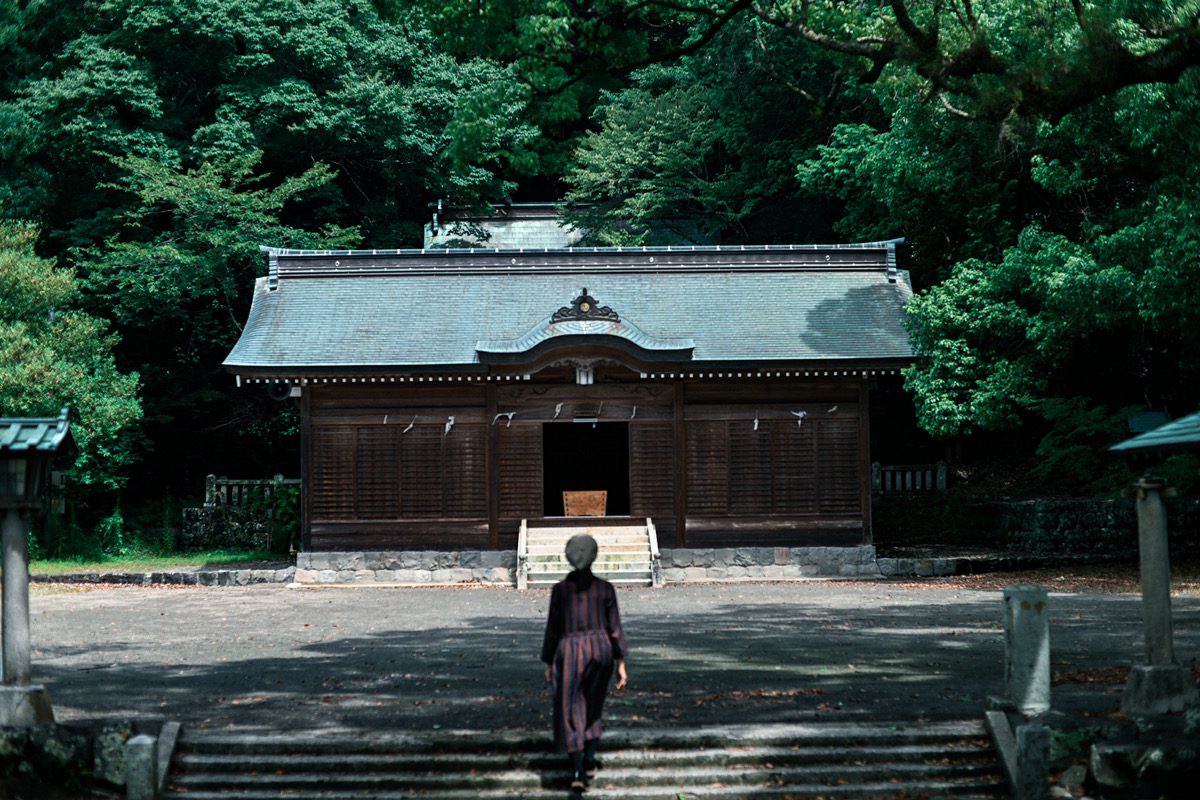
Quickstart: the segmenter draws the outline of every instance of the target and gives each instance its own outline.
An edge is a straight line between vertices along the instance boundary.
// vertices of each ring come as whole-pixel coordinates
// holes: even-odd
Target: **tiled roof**
[[[63,409],[59,417],[35,418],[0,418],[0,452],[24,452],[33,451],[56,452],[66,443],[70,444],[70,426],[68,409]]]
[[[1173,451],[1194,450],[1200,449],[1200,411],[1170,422],[1153,430],[1128,439],[1110,448],[1110,450],[1129,455],[1149,455]]]
[[[270,251],[271,274],[259,282],[243,335],[224,363],[235,374],[291,369],[299,373],[324,369],[461,367],[480,363],[480,352],[509,352],[561,335],[619,336],[645,349],[691,349],[689,363],[891,363],[911,361],[913,354],[903,323],[903,307],[912,295],[907,273],[895,269],[894,242],[847,245],[735,248],[597,248],[535,251]],[[571,304],[585,287],[597,302],[619,315],[621,326],[549,324],[554,311]]]

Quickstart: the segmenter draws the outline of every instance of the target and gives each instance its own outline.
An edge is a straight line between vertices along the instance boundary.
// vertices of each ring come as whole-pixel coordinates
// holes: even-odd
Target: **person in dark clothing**
[[[569,754],[572,771],[572,790],[578,793],[586,788],[587,778],[596,768],[595,754],[601,731],[600,720],[602,708],[615,665],[617,676],[616,691],[624,689],[628,681],[625,659],[627,646],[622,629],[615,590],[610,583],[594,576],[590,569],[599,548],[593,537],[583,534],[571,537],[566,546],[566,558],[575,569],[553,587],[541,658],[546,664],[546,681],[554,686],[554,736],[556,751]]]

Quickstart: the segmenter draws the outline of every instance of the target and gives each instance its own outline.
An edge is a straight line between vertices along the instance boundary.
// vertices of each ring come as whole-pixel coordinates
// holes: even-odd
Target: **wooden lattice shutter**
[[[313,430],[311,451],[310,474],[311,510],[314,520],[334,520],[351,518],[354,512],[355,450],[355,436],[353,427],[318,427]]]
[[[404,517],[432,517],[441,515],[443,502],[442,468],[441,470],[443,423],[431,424],[417,424],[401,435],[400,455],[401,467],[401,512]]]
[[[722,421],[688,421],[687,426],[687,493],[689,514],[726,514],[729,506],[729,451],[726,422]]]
[[[540,424],[515,424],[501,426],[498,431],[499,501],[500,516],[509,518],[523,518],[540,517],[544,515],[542,433]]]
[[[858,459],[858,434],[857,419],[828,419],[821,422],[817,430],[817,444],[822,472],[818,508],[821,513],[861,513]]]
[[[674,513],[674,450],[673,427],[670,423],[630,424],[631,515],[640,517],[645,516],[661,519],[672,518]]]
[[[466,518],[483,517],[487,516],[487,426],[483,424],[458,424],[442,438],[442,471],[443,513],[449,517]]]
[[[357,476],[354,483],[355,517],[362,520],[395,519],[400,515],[400,466],[399,429],[395,427],[365,426],[357,428],[357,449],[356,458]]]
[[[729,509],[732,514],[757,516],[771,514],[773,493],[771,432],[768,424],[760,423],[756,432],[753,421],[741,420],[726,423],[730,454],[729,467],[730,496]]]
[[[818,488],[815,424],[810,422],[798,424],[793,420],[771,420],[774,499],[773,510],[779,514],[810,514],[816,512]]]

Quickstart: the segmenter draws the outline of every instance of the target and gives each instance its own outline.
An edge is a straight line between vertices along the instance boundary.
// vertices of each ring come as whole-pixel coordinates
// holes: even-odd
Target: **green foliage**
[[[301,514],[299,486],[275,483],[268,491],[253,492],[246,508],[257,517],[267,521],[267,536],[266,549],[274,553],[286,553],[299,548],[300,522]]]
[[[527,92],[497,62],[448,56],[415,14],[383,19],[368,0],[275,0],[264,4],[223,0],[109,0],[82,4],[45,0],[31,4],[5,4],[0,15],[0,39],[11,45],[0,54],[0,206],[36,220],[44,232],[39,248],[77,270],[81,278],[79,306],[116,322],[118,364],[141,375],[145,414],[138,439],[124,438],[125,451],[108,459],[114,488],[123,467],[142,497],[195,491],[206,474],[236,456],[249,472],[296,474],[295,415],[254,393],[236,390],[219,366],[245,319],[255,280],[267,267],[258,246],[419,246],[427,202],[440,196],[467,207],[511,191],[506,175],[540,168],[530,148],[537,131],[524,120]]]
[[[1040,461],[1033,471],[1033,476],[1046,482],[1091,487],[1098,491],[1123,489],[1129,482],[1128,469],[1105,452],[1107,447],[1128,435],[1127,421],[1137,409],[1125,408],[1114,412],[1102,407],[1089,407],[1083,398],[1052,398],[1042,402],[1038,412],[1051,424],[1051,428],[1038,445],[1036,453]]]
[[[76,308],[79,287],[73,273],[35,255],[33,247],[37,232],[29,225],[0,221],[0,414],[56,416],[62,407],[70,407],[73,417],[72,433],[80,451],[69,475],[74,484],[85,489],[114,490],[123,483],[122,469],[132,460],[130,428],[142,414],[137,397],[138,375],[119,372],[112,353],[117,341],[105,321]]]
[[[113,512],[99,521],[96,527],[96,542],[100,552],[118,555],[125,553],[127,534],[124,516],[119,506]]]
[[[1200,404],[1200,101],[1200,7],[1195,0],[908,2],[677,0],[280,0],[250,4],[227,0],[44,0],[0,6],[0,209],[33,220],[43,233],[35,247],[64,266],[0,285],[0,406],[51,414],[70,398],[83,447],[76,484],[115,492],[129,474],[141,499],[196,491],[202,476],[235,459],[248,474],[296,473],[296,410],[232,388],[219,366],[247,313],[253,281],[266,267],[258,246],[416,246],[432,198],[472,207],[521,190],[529,200],[568,196],[596,204],[577,218],[603,244],[716,241],[762,243],[906,237],[902,255],[919,292],[909,315],[920,362],[905,376],[923,426],[942,439],[1021,429],[1045,436],[1040,453],[1047,480],[1072,482],[1097,476],[1120,409],[1155,406],[1183,414]],[[31,271],[35,244],[5,228],[4,251]],[[116,504],[107,497],[85,509],[83,530]],[[139,375],[146,417],[135,437]]]
[[[117,555],[96,554],[76,557],[56,558],[39,558],[30,562],[30,573],[53,575],[90,572],[140,572],[169,570],[176,568],[193,568],[199,566],[233,565],[277,559],[278,554],[260,550],[237,550],[219,549],[185,554],[160,552],[153,547],[135,543],[125,553]]]
[[[1200,398],[1200,320],[1198,316],[1200,266],[1193,255],[1200,244],[1195,137],[1190,135],[1200,120],[1195,75],[1174,86],[1136,87],[1053,125],[1046,124],[1027,142],[1029,177],[1036,189],[1022,201],[1028,212],[1038,212],[999,259],[971,259],[952,265],[949,278],[919,296],[910,307],[914,344],[926,360],[908,374],[907,385],[914,391],[922,424],[937,436],[950,437],[981,429],[1000,430],[1014,427],[1033,414],[1049,420],[1058,431],[1070,417],[1083,430],[1100,407],[1171,406],[1179,413],[1191,412]],[[1078,452],[1055,435],[1043,442],[1042,455],[1063,446],[1061,465],[1075,459]],[[1107,436],[1091,436],[1093,449],[1119,440],[1121,432],[1111,427]],[[1081,476],[1089,471],[1084,461],[1066,471]]]
[[[714,13],[690,17],[692,36],[725,12],[733,12],[707,47],[671,65],[646,69],[626,89],[601,96],[597,131],[582,139],[568,176],[575,199],[603,201],[584,219],[605,243],[658,243],[665,221],[680,217],[704,220],[706,233],[730,241],[771,241],[746,224],[773,206],[802,211],[809,227],[774,225],[801,241],[832,235],[858,241],[905,236],[904,255],[919,294],[910,307],[911,330],[920,361],[905,376],[924,429],[943,439],[1021,428],[1041,437],[1042,478],[1062,486],[1094,483],[1114,468],[1104,449],[1123,436],[1118,409],[1151,406],[1187,413],[1200,403],[1200,287],[1197,104],[1200,28],[1195,3],[1046,4],[1023,0],[986,4],[848,4],[816,1],[737,8],[737,2],[702,4]],[[770,150],[772,127],[762,109],[780,109],[774,117],[791,149]],[[782,164],[794,180],[748,180]],[[668,13],[673,4],[650,2],[639,13]]]
[[[726,26],[708,48],[669,67],[653,66],[633,74],[630,88],[602,94],[594,116],[600,127],[580,140],[567,173],[570,199],[596,205],[577,219],[584,228],[595,232],[599,244],[670,244],[712,240],[760,243],[806,241],[827,236],[829,208],[825,197],[804,194],[795,177],[795,165],[807,150],[825,139],[846,103],[861,101],[863,106],[844,111],[854,118],[874,115],[877,106],[868,98],[851,92],[837,93],[835,66],[819,49],[795,46],[793,39],[759,22],[748,20]]]

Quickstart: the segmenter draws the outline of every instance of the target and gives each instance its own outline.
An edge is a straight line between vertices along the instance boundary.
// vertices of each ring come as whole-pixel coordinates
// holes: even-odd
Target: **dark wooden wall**
[[[335,386],[310,388],[304,402],[305,549],[318,550],[514,548],[519,521],[544,516],[542,424],[591,415],[628,424],[631,516],[654,518],[662,546],[856,544],[869,537],[865,402],[864,387],[855,379],[822,383],[781,381],[724,385],[671,383],[515,385],[406,389]]]

